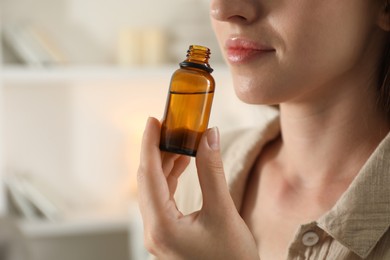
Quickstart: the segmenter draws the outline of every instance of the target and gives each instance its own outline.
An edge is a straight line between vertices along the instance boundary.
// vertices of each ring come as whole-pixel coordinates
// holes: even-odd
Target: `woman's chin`
[[[237,97],[243,102],[247,104],[256,105],[275,105],[281,103],[274,98],[264,96],[252,95],[251,95],[247,93],[239,93],[241,94],[237,94]]]
[[[276,92],[263,87],[256,86],[250,87],[242,87],[242,85],[239,87],[235,87],[235,92],[237,97],[243,102],[248,104],[263,105],[275,105],[280,103],[283,101],[283,97],[280,96],[280,92]]]

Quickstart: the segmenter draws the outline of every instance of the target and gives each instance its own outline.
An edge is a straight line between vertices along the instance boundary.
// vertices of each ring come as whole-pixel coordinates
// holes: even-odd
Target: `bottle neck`
[[[204,70],[210,73],[213,71],[208,62],[210,57],[210,51],[208,48],[201,46],[195,45],[191,45],[188,50],[187,53],[187,59],[180,63],[181,68],[182,67],[192,67]]]
[[[208,61],[210,57],[210,50],[207,48],[202,46],[192,45],[191,45],[188,50],[187,53],[187,61],[189,62],[193,62],[208,63]]]

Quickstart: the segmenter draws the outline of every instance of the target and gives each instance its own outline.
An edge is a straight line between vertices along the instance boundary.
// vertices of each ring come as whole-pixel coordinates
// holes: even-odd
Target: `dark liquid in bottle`
[[[192,156],[196,156],[197,149],[193,149],[198,146],[200,139],[202,135],[202,132],[197,132],[182,128],[170,130],[164,127],[162,129],[162,134],[166,137],[164,138],[165,142],[160,143],[160,149],[166,151],[187,155]]]
[[[165,118],[162,126],[160,146],[161,150],[188,155],[192,156],[196,156],[197,148],[203,133],[207,128],[214,92],[191,93],[184,93],[170,92],[169,99],[168,99]]]

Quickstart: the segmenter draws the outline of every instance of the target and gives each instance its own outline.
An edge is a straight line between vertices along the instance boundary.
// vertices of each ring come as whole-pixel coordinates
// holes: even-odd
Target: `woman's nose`
[[[257,0],[211,0],[210,9],[210,14],[213,19],[220,21],[242,23],[249,23],[256,19],[258,9],[255,2]]]

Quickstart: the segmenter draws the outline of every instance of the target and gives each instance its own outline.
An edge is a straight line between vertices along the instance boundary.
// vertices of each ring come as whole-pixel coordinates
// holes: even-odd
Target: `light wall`
[[[55,79],[43,81],[38,79],[16,82],[6,81],[4,86],[5,154],[6,170],[10,173],[21,174],[30,178],[33,182],[68,214],[74,214],[86,212],[115,212],[126,211],[128,201],[135,193],[135,176],[138,165],[142,134],[148,116],[162,118],[165,106],[166,95],[171,75],[175,67],[166,67],[163,69],[134,71],[123,76],[93,77],[83,78]],[[235,97],[227,69],[223,67],[216,67],[214,75],[216,79],[217,85],[210,123],[209,126],[218,126],[222,133],[236,127],[254,125],[257,108],[242,103]]]
[[[6,204],[4,184],[2,180],[3,179],[4,171],[4,163],[3,146],[0,146],[0,216],[5,215],[6,213]],[[3,114],[0,109],[0,141],[4,140],[3,137],[4,122],[3,121]],[[4,107],[3,106],[3,83],[1,79],[0,80],[0,108]],[[3,53],[2,52],[2,44],[0,41],[0,60],[2,60]],[[1,78],[2,65],[0,62],[0,76]],[[1,33],[1,19],[0,21],[0,35]]]
[[[50,39],[64,54],[68,61],[72,63],[105,63],[114,64],[117,59],[117,49],[120,33],[126,30],[144,30],[155,29],[164,32],[166,43],[167,62],[175,62],[183,57],[183,53],[190,44],[203,44],[210,47],[213,51],[213,60],[222,61],[209,21],[208,0],[109,0],[6,0],[0,0],[0,11],[4,26],[38,26],[46,30]]]
[[[4,175],[4,159],[3,161],[4,155],[3,157],[4,151],[4,145],[0,146],[0,216],[4,215],[6,212],[6,203],[4,193],[5,195],[4,185],[5,184],[1,181]],[[0,140],[4,140],[3,137],[4,122],[3,121],[3,115],[4,114],[0,113]],[[0,83],[0,107],[3,107],[3,90],[1,80]],[[1,65],[0,68],[1,70]]]

